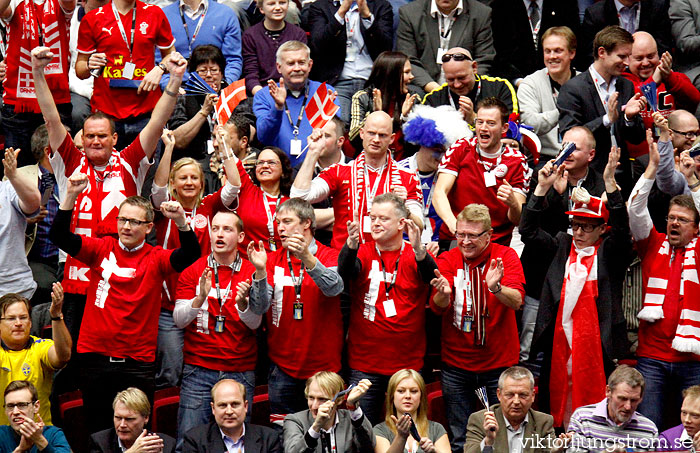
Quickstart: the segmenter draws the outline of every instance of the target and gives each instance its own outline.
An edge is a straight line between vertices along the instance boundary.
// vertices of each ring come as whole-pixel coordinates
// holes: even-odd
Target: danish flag
[[[236,106],[243,100],[247,98],[245,83],[245,79],[241,79],[229,85],[221,91],[216,107],[216,113],[220,125],[226,124]]]
[[[315,129],[324,127],[339,110],[339,106],[335,105],[331,98],[331,94],[328,90],[326,83],[325,82],[319,86],[312,98],[306,107],[305,112],[311,126]]]

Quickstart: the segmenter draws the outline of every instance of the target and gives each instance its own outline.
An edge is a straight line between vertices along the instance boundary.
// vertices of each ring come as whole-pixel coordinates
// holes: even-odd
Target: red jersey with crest
[[[306,379],[319,371],[339,371],[341,367],[341,355],[343,343],[343,328],[339,296],[326,297],[306,271],[302,282],[300,300],[303,306],[301,319],[294,319],[294,305],[296,301],[296,294],[289,267],[290,260],[294,274],[294,278],[298,281],[302,264],[300,260],[290,254],[288,259],[287,249],[280,249],[275,252],[268,253],[267,264],[268,283],[273,287],[271,306],[265,315],[268,332],[269,358],[287,374],[297,379]],[[314,256],[326,267],[337,267],[338,252],[316,241],[317,250]]]
[[[508,207],[496,198],[498,189],[506,180],[518,193],[527,194],[527,178],[528,168],[525,156],[519,151],[506,147],[502,147],[502,153],[498,156],[492,156],[480,155],[476,148],[477,138],[468,139],[464,138],[459,140],[444,154],[437,173],[446,173],[457,177],[448,196],[453,213],[456,217],[468,204],[477,203],[486,205],[489,209],[492,225],[494,232],[491,240],[505,244],[509,243],[514,226],[507,217]],[[446,225],[443,224],[440,233],[441,238],[452,238]]]
[[[350,287],[351,308],[348,341],[349,364],[352,369],[374,374],[391,375],[401,369],[408,368],[418,370],[422,368],[426,345],[425,322],[425,309],[430,287],[422,280],[418,270],[414,252],[410,244],[405,242],[400,250],[382,252],[380,256],[374,243],[360,245],[357,256],[363,268]],[[389,303],[386,292],[395,276],[395,282],[388,295]],[[385,272],[382,272],[382,260]]]
[[[254,184],[239,158],[236,164],[240,175],[241,183],[237,207],[234,202],[235,211],[243,221],[245,233],[244,239],[239,242],[239,252],[247,259],[247,246],[252,240],[256,245],[262,240],[266,251],[271,251],[269,230],[268,225],[271,221],[276,249],[280,251],[282,247],[275,220],[276,208],[290,198],[284,195],[270,196]]]
[[[210,230],[210,222],[214,215],[225,208],[221,200],[221,188],[218,191],[203,198],[199,206],[191,211],[185,211],[187,220],[191,228],[196,234],[202,253],[207,254],[211,251]],[[173,220],[159,214],[154,222],[157,244],[162,246],[164,249],[173,250],[180,247],[179,236],[177,228]],[[163,298],[163,308],[172,311],[174,308],[175,295],[177,292],[178,275],[172,275],[165,282]]]
[[[90,283],[77,349],[78,353],[96,353],[107,356],[129,358],[145,362],[154,362],[157,342],[158,321],[161,307],[160,294],[163,282],[167,276],[175,272],[170,263],[171,251],[144,243],[133,251],[125,251],[117,239],[108,237],[98,239],[82,236],[82,246],[76,258],[90,267]]]
[[[236,288],[239,282],[251,279],[251,275],[255,272],[254,266],[247,260],[241,259],[239,269],[235,271],[229,266],[218,265],[220,291],[223,307],[219,305],[214,284],[198,315],[185,329],[184,349],[183,350],[185,363],[213,370],[237,372],[255,370],[257,354],[256,333],[240,320],[235,302]],[[202,274],[208,266],[209,255],[199,259],[180,274],[177,290],[177,300],[192,300],[199,292],[199,281]],[[215,332],[216,316],[225,315],[224,332],[219,333]]]
[[[362,200],[353,200],[352,174],[353,162],[348,163],[335,164],[323,170],[318,177],[327,183],[330,190],[329,196],[333,201],[333,209],[335,218],[331,246],[337,250],[341,250],[347,238],[347,222],[353,220],[353,206],[357,205],[361,224],[363,228],[363,217],[370,215],[366,198],[366,189],[363,193]],[[401,168],[395,168],[400,177],[401,185],[407,189],[407,205],[414,202],[422,212],[423,202],[423,196],[419,181],[414,173]],[[387,186],[386,180],[389,175],[388,167],[386,166],[378,172],[366,166],[369,179],[368,188],[377,187],[374,197],[390,191],[383,189]],[[361,227],[360,237],[361,241],[373,243],[371,235]],[[396,162],[392,162],[394,168],[399,166]]]
[[[123,75],[126,63],[134,63],[133,81],[140,81],[155,65],[155,46],[164,51],[175,44],[169,23],[161,8],[136,0],[136,18],[134,26],[134,38],[132,43],[131,37],[133,9],[123,15],[118,12],[124,33],[122,36],[111,2],[86,14],[80,22],[77,49],[81,54],[105,53],[107,60],[102,76],[95,78],[91,104],[93,111],[101,111],[119,120],[151,113],[161,95],[161,90],[147,91],[137,94],[136,88],[109,88],[110,80],[128,80]],[[131,43],[134,51],[129,52]]]
[[[514,310],[501,303],[496,296],[486,290],[486,304],[488,312],[485,323],[485,346],[476,346],[474,340],[475,330],[464,332],[461,328],[461,322],[468,296],[465,274],[465,262],[458,246],[437,257],[437,264],[440,272],[452,286],[453,295],[450,305],[446,308],[438,308],[431,300],[431,308],[437,313],[443,315],[442,326],[442,360],[450,366],[478,373],[514,365],[518,363],[520,344]],[[517,290],[523,299],[525,295],[525,280],[520,259],[512,248],[493,243],[485,251],[484,264],[486,270],[492,259],[501,258],[504,266],[504,274],[501,282],[501,286]]]

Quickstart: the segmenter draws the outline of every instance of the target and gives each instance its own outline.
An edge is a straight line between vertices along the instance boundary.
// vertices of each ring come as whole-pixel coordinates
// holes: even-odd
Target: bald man
[[[691,187],[700,180],[700,156],[693,157],[694,166],[689,165],[684,172],[682,162],[679,168],[675,162],[675,157],[691,148],[698,136],[700,126],[696,117],[685,110],[676,110],[665,119],[658,113],[654,114],[656,129],[659,133],[658,148],[660,156],[659,166],[657,171],[656,180],[659,190],[671,196],[691,193]]]
[[[635,86],[635,92],[641,93],[641,86],[653,80],[657,85],[657,94],[658,110],[665,118],[676,109],[684,109],[694,113],[700,102],[700,93],[685,74],[678,72],[672,71],[672,58],[669,52],[666,52],[659,58],[656,41],[652,35],[642,30],[633,34],[634,40],[628,70],[623,73],[623,77],[631,81]],[[636,145],[628,144],[630,157],[638,157],[648,153],[648,144],[644,141]],[[640,113],[646,129],[652,128],[654,122],[652,117],[653,109],[647,102],[646,108]]]
[[[474,61],[470,52],[462,47],[455,47],[448,50],[442,57],[442,66],[445,76],[446,83],[426,95],[423,100],[423,104],[435,107],[442,105],[450,105],[461,112],[465,120],[473,126],[476,116],[474,107],[483,99],[495,97],[504,102],[511,113],[518,113],[518,106],[516,93],[510,82],[503,79],[477,74],[478,63]]]
[[[405,200],[411,217],[422,230],[423,206],[423,197],[417,177],[414,173],[400,168],[390,155],[389,147],[394,137],[392,130],[392,118],[384,111],[376,111],[367,116],[365,123],[360,132],[363,144],[363,151],[354,161],[331,166],[312,179],[314,163],[312,159],[306,159],[300,168],[291,190],[291,198],[298,197],[316,203],[331,197],[335,218],[331,247],[340,250],[347,239],[346,222],[356,219],[361,222],[360,242],[371,242],[369,214],[374,197],[390,191]],[[309,144],[320,140],[324,137],[320,130],[314,130],[308,139]]]

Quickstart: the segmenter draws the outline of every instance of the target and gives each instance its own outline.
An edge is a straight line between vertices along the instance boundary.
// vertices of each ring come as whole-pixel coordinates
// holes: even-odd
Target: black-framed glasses
[[[473,61],[473,59],[468,55],[464,53],[459,52],[455,52],[457,53],[445,54],[443,55],[441,59],[443,63],[449,62],[449,61],[453,59],[456,61]]]
[[[671,222],[672,223],[677,221],[678,222],[683,225],[691,224],[690,223],[694,220],[681,217],[671,216],[666,216],[665,218],[667,222]]]
[[[216,67],[212,67],[214,68],[201,68],[196,70],[197,74],[203,77],[207,75],[208,74],[214,75],[218,75],[220,72],[220,68]]]
[[[691,131],[683,132],[673,129],[670,130],[674,132],[674,133],[685,136],[685,138],[689,139],[693,139],[699,136],[700,136],[700,131]]]
[[[4,406],[6,410],[11,411],[15,409],[15,408],[19,408],[21,410],[27,409],[27,408],[33,404],[35,404],[32,402],[19,402],[15,403],[6,403]]]
[[[146,224],[150,223],[149,221],[134,219],[123,217],[117,217],[117,220],[119,224],[124,225],[128,222],[131,226],[135,226],[137,227]]]
[[[481,237],[485,234],[491,230],[485,230],[480,233],[477,234],[461,232],[456,232],[455,235],[456,238],[461,241],[462,240],[467,239],[470,241],[475,241]]]
[[[582,223],[576,222],[572,222],[571,221],[570,226],[573,232],[579,229],[580,229],[587,233],[589,233],[595,230],[600,224]]]

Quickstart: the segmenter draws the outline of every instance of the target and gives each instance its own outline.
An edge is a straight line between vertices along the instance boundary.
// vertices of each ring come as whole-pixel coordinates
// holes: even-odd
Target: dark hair
[[[611,25],[604,28],[596,34],[593,43],[593,51],[594,59],[598,60],[598,49],[602,46],[607,53],[611,52],[619,45],[630,44],[631,46],[634,42],[634,39],[631,33],[624,29],[616,25]]]
[[[284,151],[278,147],[272,146],[266,146],[257,153],[256,160],[262,152],[266,150],[269,150],[273,152],[279,157],[282,168],[282,174],[280,178],[280,193],[285,196],[289,196],[290,191],[293,181],[293,172],[290,159]],[[254,167],[250,173],[251,179],[255,185],[259,187],[260,183],[257,178],[257,177]]]
[[[344,136],[346,132],[346,126],[344,122],[337,116],[333,116],[330,121],[331,122],[335,125],[336,133],[336,139],[337,139]]]
[[[144,219],[148,222],[152,222],[154,218],[154,212],[152,204],[149,200],[141,196],[135,195],[127,198],[119,205],[119,210],[126,204],[133,206],[138,207],[144,210],[146,219]]]
[[[255,124],[245,115],[233,113],[229,118],[225,125],[228,126],[233,126],[236,131],[236,133],[239,140],[242,137],[247,137],[250,142],[251,136],[251,126]]]
[[[694,222],[696,226],[700,223],[700,216],[691,196],[686,194],[680,194],[682,195],[677,195],[672,198],[669,203],[669,210],[674,205],[690,210],[693,214],[694,218]]]
[[[507,123],[509,116],[509,112],[508,108],[504,102],[498,98],[494,97],[488,97],[483,99],[477,103],[477,107],[475,111],[478,112],[482,108],[496,108],[501,112],[501,117],[502,125]]]
[[[393,113],[394,127],[398,124],[405,95],[401,91],[403,71],[406,61],[408,61],[408,56],[402,52],[390,51],[383,51],[375,60],[369,77],[365,84],[365,88],[371,100],[373,96],[372,88],[376,88],[380,90],[382,97],[382,109],[389,114],[390,107],[393,107]]]
[[[99,111],[95,111],[86,117],[83,123],[83,129],[86,122],[93,120],[107,120],[109,124],[111,134],[115,133],[116,129],[115,123],[113,118],[103,112]]]
[[[47,128],[46,124],[42,124],[35,130],[31,137],[31,151],[34,158],[38,163],[44,156],[46,147],[50,146],[49,145],[49,137]]]
[[[226,61],[224,56],[220,49],[213,45],[208,44],[198,46],[193,50],[188,65],[188,72],[196,72],[197,67],[201,64],[211,62],[218,65],[221,72],[224,73],[226,66]]]
[[[4,317],[7,310],[10,306],[14,304],[19,302],[23,303],[26,307],[28,313],[31,313],[31,308],[30,301],[25,297],[19,294],[13,293],[9,293],[0,297],[0,316]]]
[[[17,391],[26,389],[29,390],[32,396],[32,402],[38,401],[38,393],[36,388],[31,382],[24,380],[16,380],[9,383],[5,389],[3,397],[5,398],[8,394]]]

